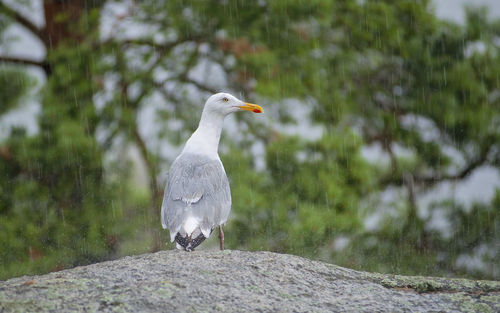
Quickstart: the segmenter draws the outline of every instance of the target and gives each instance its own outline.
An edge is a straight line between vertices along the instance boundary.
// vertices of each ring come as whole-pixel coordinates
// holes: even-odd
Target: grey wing
[[[220,160],[204,158],[197,155],[182,155],[174,161],[169,173],[163,201],[161,215],[163,228],[169,228],[172,239],[182,226],[187,216],[193,216],[197,218],[201,221],[200,228],[204,231],[209,233],[215,226],[225,223],[230,212],[231,206],[231,199],[229,183],[223,167]]]

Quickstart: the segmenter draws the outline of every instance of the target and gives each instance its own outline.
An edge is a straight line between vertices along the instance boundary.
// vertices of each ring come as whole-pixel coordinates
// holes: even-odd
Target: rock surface
[[[67,312],[71,311],[100,312],[226,312],[258,311],[265,312],[483,312],[500,312],[500,282],[400,276],[365,273],[295,256],[264,252],[224,251],[200,251],[189,253],[178,251],[164,251],[156,253],[137,256],[56,272],[40,276],[25,276],[0,282],[0,312]]]

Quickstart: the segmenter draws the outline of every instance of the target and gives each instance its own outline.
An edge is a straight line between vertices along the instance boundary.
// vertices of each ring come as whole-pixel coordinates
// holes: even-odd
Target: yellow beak
[[[244,110],[251,111],[255,113],[263,113],[263,108],[258,105],[249,103],[243,103],[245,104],[241,106],[237,106],[242,110]]]

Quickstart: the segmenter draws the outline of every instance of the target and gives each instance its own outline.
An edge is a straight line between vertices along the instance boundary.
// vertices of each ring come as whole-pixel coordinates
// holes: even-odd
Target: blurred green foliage
[[[24,71],[18,70],[14,68],[9,67],[5,67],[0,69],[0,116],[6,113],[12,108],[17,106],[20,100],[28,91],[31,85],[33,85],[33,81]]]
[[[219,90],[228,90],[265,107],[267,119],[256,119],[250,114],[235,115],[240,132],[236,137],[226,133],[221,142],[221,157],[231,181],[233,210],[226,229],[228,249],[268,250],[301,255],[363,270],[409,274],[462,276],[499,279],[500,192],[491,200],[469,205],[443,198],[424,208],[420,203],[422,195],[441,184],[465,181],[481,165],[497,171],[500,167],[500,49],[498,44],[500,22],[488,20],[485,10],[468,10],[465,26],[437,20],[428,1],[194,1],[134,2],[115,18],[109,13],[115,2],[94,1],[90,7],[77,0],[74,7],[58,6],[59,1],[44,1],[46,16],[58,28],[42,28],[37,35],[48,51],[45,60],[39,64],[48,78],[42,90],[38,134],[28,136],[23,129],[13,128],[0,144],[0,278],[48,271],[162,248],[169,236],[160,230],[159,210],[164,182],[161,174],[173,160],[162,147],[174,152],[196,127],[205,97]],[[15,64],[0,70],[0,116],[20,105],[31,84],[22,62],[3,61]],[[309,136],[308,128],[290,136],[283,128],[306,120],[322,130],[320,137]],[[153,109],[151,124],[158,125],[154,136],[141,133],[140,115]],[[380,148],[387,161],[375,162],[364,157],[363,148]],[[7,23],[19,22],[9,8],[0,4],[1,31]],[[124,21],[142,30],[139,37],[130,36],[120,25]],[[201,78],[194,77],[207,64],[211,66],[211,75]],[[431,226],[438,214],[447,226],[442,230]],[[100,34],[104,20],[113,22],[110,34]],[[137,162],[148,180],[139,185]],[[377,227],[366,228],[366,219],[375,216]],[[255,157],[250,148],[256,143],[264,152]],[[130,161],[131,146],[136,150],[141,161]],[[467,265],[467,258],[480,259],[473,267]],[[381,200],[389,194],[393,195],[390,203]],[[300,108],[294,107],[292,99],[300,101]]]

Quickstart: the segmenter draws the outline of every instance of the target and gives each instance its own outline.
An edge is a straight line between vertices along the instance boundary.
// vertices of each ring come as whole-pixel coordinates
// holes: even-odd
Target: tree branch
[[[13,9],[9,7],[2,2],[0,2],[0,12],[4,13],[5,15],[9,16],[36,36],[45,44],[46,44],[45,36],[43,30],[44,29],[41,29],[23,16]]]
[[[149,174],[150,178],[150,183],[152,191],[155,198],[158,193],[160,189],[159,189],[157,180],[156,167],[149,153],[148,149],[144,140],[140,134],[137,127],[134,127],[133,132],[134,137],[139,149],[148,169]]]
[[[5,56],[0,56],[0,63],[8,63],[20,65],[33,66],[37,66],[43,69],[46,75],[48,76],[51,74],[52,70],[50,63],[49,63],[45,61],[38,61],[27,59],[17,57]]]
[[[211,93],[217,93],[218,91],[212,88],[189,78],[188,75],[189,72],[197,62],[198,58],[197,59],[199,52],[198,48],[199,44],[197,46],[188,57],[186,63],[184,70],[179,74],[175,76],[168,78],[161,82],[152,82],[157,88],[162,89],[164,84],[169,81],[173,81],[177,80],[178,82],[183,83],[191,84],[195,86],[199,89]]]
[[[179,99],[176,98],[171,94],[164,89],[162,85],[158,84],[155,84],[155,88],[156,87],[158,92],[160,92],[160,93],[166,101],[170,101],[171,102],[175,105],[178,105],[179,103]]]
[[[464,168],[459,172],[453,175],[443,175],[436,177],[437,176],[425,177],[415,177],[415,179],[418,183],[429,184],[433,184],[437,182],[452,180],[456,180],[463,179],[473,172],[476,168],[484,164],[487,160],[487,153],[482,154],[475,160],[470,163]]]
[[[144,140],[141,136],[136,125],[136,123],[133,129],[133,134],[135,138],[135,141],[138,146],[139,150],[148,170],[151,192],[151,211],[150,215],[152,219],[157,216],[158,212],[158,205],[160,204],[161,196],[162,196],[161,191],[158,185],[157,176],[157,168],[156,164],[148,150]],[[152,245],[152,251],[154,252],[160,250],[161,246],[161,241],[158,229],[152,229],[153,240]]]
[[[164,50],[160,51],[157,60],[144,72],[145,73],[140,75],[149,78],[150,76],[157,67],[162,62],[166,52],[167,51]],[[129,99],[129,104],[130,102],[131,106],[137,109],[141,101],[149,94],[150,90],[143,87],[143,89],[140,95],[136,97],[137,98],[133,100]],[[152,81],[154,86],[154,78],[151,78],[151,82]],[[126,96],[128,97],[128,93]]]
[[[420,176],[414,175],[413,180],[415,185],[423,185],[426,187],[430,187],[438,183],[446,181],[452,181],[464,179],[472,173],[476,169],[487,162],[487,157],[490,149],[485,150],[487,151],[481,153],[478,158],[472,161],[465,167],[457,173],[452,175],[449,174],[425,176]],[[381,184],[383,185],[387,185],[391,184],[396,185],[402,185],[406,183],[404,177],[392,177],[392,176],[385,179],[382,179]]]
[[[120,127],[116,127],[103,142],[101,146],[102,150],[105,151],[109,150],[112,144],[114,139],[119,132],[120,131]]]
[[[181,82],[187,83],[191,84],[195,86],[199,89],[214,94],[218,92],[217,90],[203,84],[193,80],[187,77],[182,77],[181,80]]]
[[[5,56],[0,56],[0,62],[10,63],[17,64],[28,65],[32,65],[42,67],[44,67],[45,63],[44,61],[38,61],[27,59],[15,57]]]
[[[198,42],[204,39],[201,35],[194,35],[186,37],[173,41],[164,43],[160,43],[156,42],[151,38],[143,38],[127,39],[119,40],[121,39],[110,38],[104,41],[97,44],[97,46],[100,46],[114,43],[120,45],[124,46],[128,45],[149,46],[159,51],[163,52],[167,52],[175,47],[180,44],[190,42]]]

